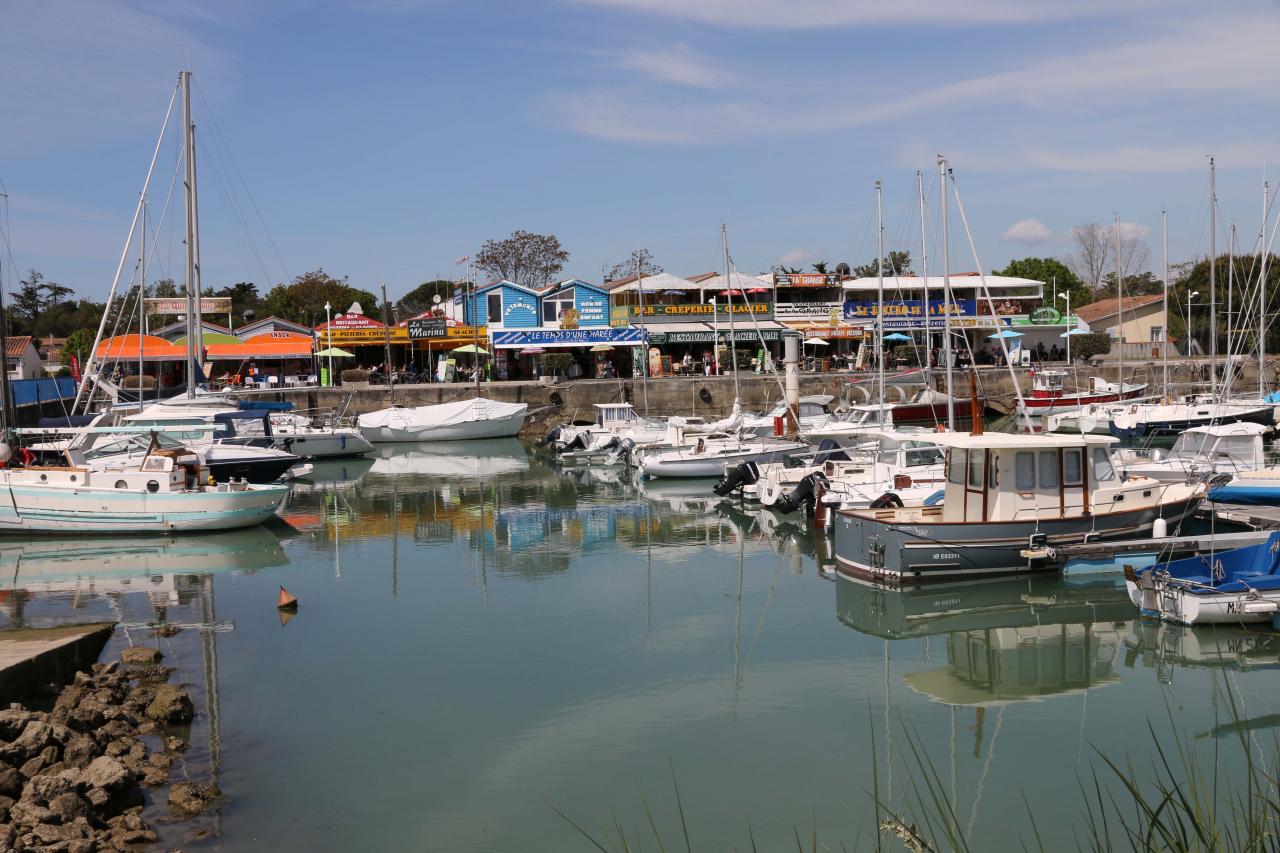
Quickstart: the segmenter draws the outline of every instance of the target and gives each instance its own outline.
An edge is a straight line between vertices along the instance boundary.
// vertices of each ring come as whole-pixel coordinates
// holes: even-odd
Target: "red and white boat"
[[[1088,405],[1110,403],[1133,399],[1143,396],[1147,388],[1146,384],[1123,383],[1123,387],[1118,383],[1108,382],[1098,377],[1091,377],[1089,388],[1085,390],[1067,391],[1065,385],[1067,370],[1043,370],[1033,374],[1033,385],[1030,395],[1019,403],[1019,414],[1026,413],[1036,417],[1069,412]]]

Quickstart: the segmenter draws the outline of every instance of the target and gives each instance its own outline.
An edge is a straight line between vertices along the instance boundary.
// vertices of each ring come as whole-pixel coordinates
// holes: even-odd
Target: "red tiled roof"
[[[6,357],[11,358],[19,358],[24,354],[27,348],[32,342],[32,336],[6,337]]]
[[[1116,315],[1120,312],[1120,300],[1113,298],[1096,301],[1076,309],[1072,312],[1083,321],[1090,324],[1099,320]],[[1161,294],[1150,294],[1141,296],[1128,297],[1124,298],[1123,311],[1127,313],[1164,300]]]

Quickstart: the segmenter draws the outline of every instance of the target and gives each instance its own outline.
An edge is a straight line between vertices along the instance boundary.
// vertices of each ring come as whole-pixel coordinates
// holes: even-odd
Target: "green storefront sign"
[[[1050,306],[1043,306],[1032,311],[1029,317],[1030,323],[1036,325],[1057,325],[1061,324],[1063,318],[1061,313],[1056,307]]]

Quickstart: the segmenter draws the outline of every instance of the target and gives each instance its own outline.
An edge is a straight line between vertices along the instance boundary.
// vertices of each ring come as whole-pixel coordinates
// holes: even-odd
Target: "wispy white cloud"
[[[1261,143],[1236,143],[1228,144],[1207,142],[1203,144],[1137,145],[1069,150],[1064,148],[1028,148],[993,153],[959,152],[953,155],[957,163],[962,161],[967,169],[979,171],[1028,171],[1035,170],[1088,173],[1146,173],[1195,171],[1207,168],[1207,156],[1212,154],[1221,167],[1246,166],[1253,167],[1262,162],[1276,162],[1280,157],[1280,146]]]
[[[1029,245],[1035,245],[1050,241],[1053,237],[1053,231],[1037,219],[1031,218],[1024,218],[1010,225],[1001,235],[1001,240]]]
[[[638,71],[660,81],[701,88],[718,88],[733,81],[734,77],[723,65],[704,60],[685,44],[676,44],[661,49],[635,48],[624,51],[617,56],[616,63],[620,68]]]
[[[807,250],[801,249],[792,249],[778,258],[778,263],[784,266],[791,267],[802,266],[810,262],[815,256]]]
[[[194,6],[165,7],[164,14],[128,3],[68,0],[64,2],[24,4],[20,11],[11,8],[0,31],[0,52],[12,76],[21,68],[21,85],[6,86],[4,104],[8,131],[0,136],[0,157],[16,158],[53,149],[72,149],[150,127],[158,131],[168,93],[180,68],[190,65],[207,85],[223,87],[232,73],[226,56],[197,37],[187,23]]]
[[[906,120],[1011,105],[1088,123],[1129,114],[1135,102],[1217,96],[1275,101],[1280,94],[1271,83],[1280,76],[1280,52],[1239,50],[1242,32],[1258,44],[1280,42],[1280,14],[1248,12],[1189,20],[1078,52],[1030,61],[1005,71],[971,77],[940,86],[917,86],[868,100],[866,87],[832,79],[823,85],[755,85],[766,78],[743,79],[733,96],[684,98],[638,86],[557,94],[553,103],[573,129],[606,139],[673,143],[725,141],[737,137],[789,132],[798,121],[811,131],[834,130],[899,123]],[[1164,148],[1162,158],[1145,159],[1146,145],[1113,151],[1113,170],[1124,170],[1128,162],[1145,171],[1165,170],[1188,158],[1190,151]],[[1047,149],[1024,152],[1024,158],[1039,157],[1044,167],[1095,172],[1082,154]],[[1260,147],[1240,144],[1236,151],[1244,160]],[[1206,151],[1196,151],[1193,157],[1200,162]]]
[[[1160,10],[1167,12],[1170,6],[1190,6],[1190,0],[1163,3],[1156,0],[1078,0],[1068,3],[1051,0],[970,0],[961,4],[950,0],[900,0],[893,2],[878,0],[576,0],[580,3],[695,21],[716,26],[782,30],[903,24],[934,26],[979,26],[1059,21],[1104,15],[1111,16]]]

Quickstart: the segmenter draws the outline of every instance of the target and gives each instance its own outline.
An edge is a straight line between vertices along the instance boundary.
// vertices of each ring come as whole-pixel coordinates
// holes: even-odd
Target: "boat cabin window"
[[[1094,447],[1092,451],[1092,463],[1094,478],[1095,482],[1104,482],[1114,479],[1115,473],[1111,460],[1110,454],[1106,448],[1102,447]]]
[[[1059,485],[1059,462],[1057,450],[1039,451],[1038,456],[1039,486],[1044,489],[1057,489]]]
[[[984,454],[976,450],[971,450],[968,455],[968,483],[969,487],[979,489],[983,488],[983,470]]]
[[[1082,450],[1078,449],[1068,449],[1063,451],[1063,485],[1068,486],[1080,486],[1083,482]]]
[[[915,443],[909,443],[905,452],[905,464],[912,467],[934,465],[942,462],[942,453],[940,449],[931,445],[922,445],[911,446]]]
[[[947,478],[949,483],[963,485],[965,481],[965,451],[958,449],[951,449],[948,451]]]
[[[1035,453],[1028,451],[1020,451],[1015,454],[1015,489],[1021,492],[1032,491],[1036,486],[1035,465]]]

